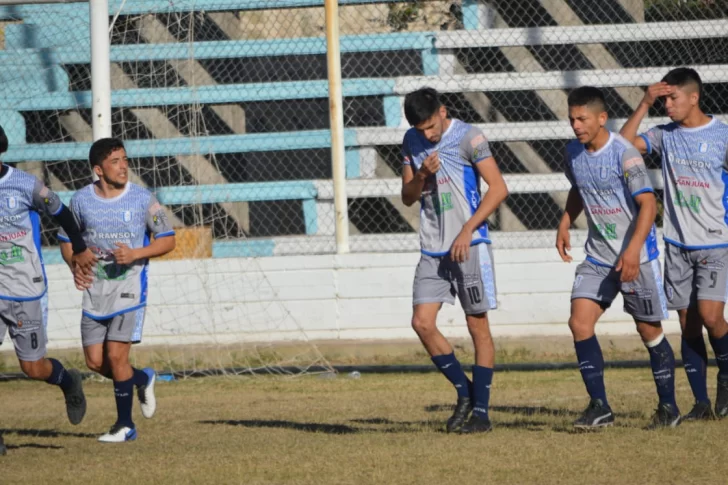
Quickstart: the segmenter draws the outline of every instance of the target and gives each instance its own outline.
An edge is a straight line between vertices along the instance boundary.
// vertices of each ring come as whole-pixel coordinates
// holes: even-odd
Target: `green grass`
[[[516,372],[496,374],[492,390],[492,414],[495,430],[488,435],[468,436],[448,435],[442,431],[456,394],[441,375],[363,375],[361,379],[308,377],[292,378],[270,377],[204,378],[157,384],[158,413],[153,420],[143,420],[135,403],[135,417],[139,433],[138,441],[114,445],[97,443],[96,438],[111,425],[115,417],[114,398],[110,382],[86,381],[89,408],[85,421],[75,428],[66,422],[61,393],[53,386],[25,381],[0,383],[0,424],[10,449],[7,456],[0,458],[0,482],[4,484],[90,483],[179,484],[243,483],[346,484],[378,483],[539,484],[645,484],[724,483],[727,475],[724,452],[726,422],[687,423],[675,429],[658,432],[643,431],[655,404],[654,382],[648,369],[607,371],[606,381],[611,403],[617,415],[616,427],[595,433],[575,433],[570,424],[587,403],[578,371]],[[678,403],[687,412],[691,399],[684,372],[678,371]],[[713,368],[708,381],[713,395],[715,377]]]

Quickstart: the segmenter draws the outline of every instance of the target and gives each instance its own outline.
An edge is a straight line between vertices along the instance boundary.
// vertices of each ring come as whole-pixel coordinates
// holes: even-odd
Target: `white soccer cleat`
[[[154,392],[154,388],[157,374],[152,368],[145,368],[141,370],[148,375],[148,381],[146,385],[138,388],[137,393],[140,404],[142,415],[146,418],[151,418],[154,416],[156,409],[156,398]]]
[[[135,440],[137,436],[136,428],[131,428],[127,426],[115,424],[107,433],[98,438],[98,442],[113,443],[118,443]]]

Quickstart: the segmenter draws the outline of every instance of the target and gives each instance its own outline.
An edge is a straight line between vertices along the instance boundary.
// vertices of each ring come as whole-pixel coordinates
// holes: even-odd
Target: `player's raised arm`
[[[413,165],[405,162],[402,173],[402,177],[403,185],[401,194],[403,203],[407,206],[411,206],[420,199],[427,178],[434,175],[440,169],[440,161],[437,152],[432,152],[423,162],[419,170],[415,169]]]
[[[638,132],[640,124],[650,109],[658,98],[671,95],[675,91],[675,87],[671,86],[664,82],[659,82],[648,87],[642,100],[635,111],[630,117],[620,131],[620,134],[635,146],[642,155],[651,151],[648,142],[643,138],[638,136]]]

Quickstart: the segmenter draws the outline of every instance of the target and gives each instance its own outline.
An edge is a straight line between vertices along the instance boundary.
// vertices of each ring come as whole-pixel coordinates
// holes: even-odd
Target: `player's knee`
[[[128,363],[128,354],[125,350],[119,349],[109,349],[107,354],[107,358],[112,369],[126,364]]]
[[[412,319],[412,327],[418,335],[426,335],[431,333],[435,330],[436,326],[435,321],[415,315]]]
[[[572,334],[575,340],[582,340],[590,337],[592,332],[591,325],[586,321],[576,316],[572,315],[569,319],[568,324]]]
[[[102,373],[103,367],[103,359],[97,359],[87,356],[86,359],[86,364],[88,369],[96,373]]]
[[[488,321],[484,313],[479,315],[470,315],[467,319],[467,323],[468,329],[471,335],[480,337],[481,338],[490,338],[490,330],[488,325]]]
[[[47,376],[43,375],[46,373],[43,364],[43,359],[35,361],[20,361],[20,365],[21,369],[26,376],[31,379],[36,380],[42,380]]]
[[[710,331],[721,331],[726,322],[722,313],[713,313],[707,314],[701,314],[702,320],[709,333],[713,333]]]

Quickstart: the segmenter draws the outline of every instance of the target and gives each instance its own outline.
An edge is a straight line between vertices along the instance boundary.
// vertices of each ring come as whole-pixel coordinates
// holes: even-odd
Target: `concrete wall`
[[[391,339],[416,337],[410,327],[412,280],[419,253],[389,253],[282,257],[249,259],[214,259],[153,262],[150,267],[149,304],[144,333],[144,344],[179,345],[190,343],[228,343],[254,341],[316,339]],[[494,335],[499,336],[568,335],[569,295],[576,263],[566,264],[560,261],[555,250],[543,249],[495,250],[499,309],[490,313]],[[51,347],[71,347],[79,345],[80,294],[73,286],[66,267],[53,264],[47,268],[50,282],[49,299],[49,335]],[[628,334],[634,331],[631,319],[623,313],[621,300],[617,300],[598,326],[598,333]],[[460,306],[445,305],[438,322],[447,336],[468,336]],[[674,312],[666,326],[669,331],[679,331]],[[578,261],[584,257],[578,249],[573,254]]]

